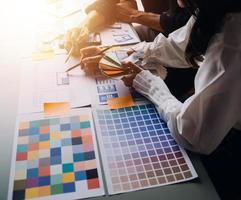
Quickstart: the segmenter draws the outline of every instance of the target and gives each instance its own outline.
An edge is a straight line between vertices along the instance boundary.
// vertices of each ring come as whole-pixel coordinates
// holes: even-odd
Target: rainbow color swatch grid
[[[92,119],[91,110],[87,108],[73,110],[70,116],[44,119],[40,114],[30,115],[21,118],[18,123],[16,134],[15,149],[13,154],[9,194],[9,199],[32,199],[36,198],[53,199],[77,199],[103,195],[104,193],[98,153]]]
[[[103,106],[96,107],[94,111],[94,117],[99,144],[103,163],[104,171],[107,183],[108,193],[110,194],[114,194],[137,190],[147,188],[170,184],[189,180],[198,177],[185,151],[179,147],[171,135],[169,130],[165,122],[161,120],[153,104],[144,103],[144,104],[132,107],[113,110],[109,110],[107,107]]]

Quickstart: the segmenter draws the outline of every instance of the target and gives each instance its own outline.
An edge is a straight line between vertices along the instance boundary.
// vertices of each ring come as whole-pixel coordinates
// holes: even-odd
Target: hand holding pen
[[[81,66],[81,69],[85,71],[86,74],[91,74],[98,69],[98,66],[99,62],[103,56],[103,53],[111,48],[113,46],[103,47],[91,46],[93,47],[87,47],[80,50],[80,62],[66,70],[66,72],[68,72],[79,66]]]

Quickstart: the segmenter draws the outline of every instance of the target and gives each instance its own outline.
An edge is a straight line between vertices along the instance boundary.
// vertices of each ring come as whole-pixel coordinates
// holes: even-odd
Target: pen
[[[72,45],[67,57],[65,61],[66,64],[70,58],[71,55],[74,49],[74,45]]]
[[[98,53],[92,56],[96,56],[100,55],[111,48],[113,47],[111,46],[109,46],[105,48]],[[81,65],[82,63],[82,58],[81,61],[75,65],[66,70],[66,72],[68,72],[77,67]]]

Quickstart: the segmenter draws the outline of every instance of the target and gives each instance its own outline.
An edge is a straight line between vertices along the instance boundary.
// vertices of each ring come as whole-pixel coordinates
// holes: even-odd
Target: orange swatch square
[[[19,127],[19,129],[28,129],[29,127],[29,122],[20,122]]]
[[[100,179],[97,178],[93,179],[89,179],[87,180],[88,188],[88,189],[92,189],[99,188],[100,187],[99,180]]]
[[[42,186],[44,187],[39,187],[39,197],[47,196],[51,195],[51,193],[50,186]]]
[[[39,169],[39,176],[49,176],[50,174],[50,166],[40,166]]]
[[[81,137],[81,130],[72,130],[71,133],[72,138],[77,137]]]
[[[82,143],[85,144],[93,144],[92,137],[91,135],[84,135],[86,136],[82,136]]]
[[[40,134],[46,134],[50,133],[50,127],[48,126],[41,126],[40,129]]]
[[[34,151],[38,150],[39,146],[39,144],[37,143],[33,143],[28,145],[28,150],[30,151]]]
[[[122,96],[124,97],[112,98],[108,99],[108,101],[107,102],[110,109],[117,109],[121,108],[130,107],[135,105],[133,100],[132,96]]]
[[[44,113],[45,117],[47,117],[59,115],[64,115],[69,113],[70,109],[70,103],[68,102],[53,102],[51,103],[44,103]]]

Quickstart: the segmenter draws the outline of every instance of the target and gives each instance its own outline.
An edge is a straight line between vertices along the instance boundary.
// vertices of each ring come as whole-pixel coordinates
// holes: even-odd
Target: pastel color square
[[[27,173],[25,169],[23,170],[19,170],[15,171],[15,175],[14,179],[17,180],[22,180],[26,179],[27,175]]]
[[[70,124],[61,124],[60,126],[60,130],[63,131],[69,131],[71,129]]]
[[[40,122],[40,126],[49,126],[49,120],[47,119],[43,119],[45,120],[40,120],[39,124]]]
[[[75,182],[76,188],[77,188],[83,191],[88,191],[88,187],[87,182],[86,180],[81,180],[83,181],[77,181]]]
[[[62,174],[59,174],[55,175],[51,175],[51,185],[60,184],[62,183]]]
[[[64,131],[60,132],[62,133],[62,139],[66,138],[70,139],[72,136],[71,135],[71,131]]]
[[[57,148],[61,147],[61,140],[51,140],[50,143],[50,147],[53,148]]]
[[[50,132],[50,127],[48,126],[41,126],[39,131],[41,135],[42,134],[49,134]]]
[[[29,136],[29,144],[38,143],[39,141],[39,135],[31,135],[33,136]]]
[[[88,170],[97,168],[96,161],[97,160],[87,160],[89,161],[85,161],[85,169]]]
[[[72,144],[72,140],[69,138],[65,138],[61,140],[61,145],[64,146],[71,146]]]
[[[50,150],[48,149],[40,149],[39,152],[39,158],[46,158],[50,157]]]
[[[79,171],[75,172],[75,180],[77,181],[86,180],[87,179],[86,172],[84,171]]]
[[[71,123],[71,130],[79,130],[80,128],[80,123],[79,122],[77,123]]]
[[[71,116],[70,118],[70,122],[73,123],[79,123],[80,121],[79,116]]]
[[[81,130],[82,132],[83,137],[85,135],[91,135],[91,129],[90,128],[86,128]]]
[[[49,149],[50,147],[50,141],[46,141],[42,142],[39,142],[39,149]]]
[[[39,186],[43,186],[50,185],[50,176],[46,176],[42,177],[39,177]]]
[[[50,140],[60,140],[61,138],[61,133],[59,132],[51,132],[50,136]]]
[[[39,196],[39,188],[37,187],[35,188],[30,188],[25,190],[25,198],[28,199],[35,198]]]
[[[51,125],[50,128],[50,132],[55,132],[60,131],[60,125]]]
[[[61,150],[62,159],[62,163],[72,163],[73,161],[73,155],[72,146],[63,146]]]
[[[38,120],[34,120],[36,121],[30,121],[29,123],[29,127],[33,127],[31,128],[35,127],[39,127],[40,125],[40,121]]]
[[[28,161],[24,160],[25,161],[20,161],[16,162],[15,168],[16,172],[18,170],[22,170],[26,169],[28,165]]]
[[[83,144],[83,152],[94,151],[94,147],[93,144]]]
[[[92,138],[92,136],[90,135],[85,135],[87,136],[82,136],[82,143],[85,144],[92,144],[93,143]]]
[[[29,128],[28,130],[28,134],[31,135],[38,135],[39,133],[39,128],[37,127],[32,127],[34,128]]]
[[[19,125],[19,129],[28,129],[29,127],[29,123],[27,122],[20,122]]]
[[[27,152],[28,148],[29,147],[25,144],[19,144],[21,145],[17,145],[17,152]]]
[[[39,197],[50,196],[51,194],[51,190],[50,186],[42,186],[44,187],[39,187]]]
[[[29,142],[29,137],[27,136],[20,136],[22,137],[18,137],[18,144],[28,144]]]
[[[31,143],[33,144],[29,144],[28,147],[28,151],[34,151],[38,150],[39,146],[39,144],[37,143]]]
[[[63,192],[66,193],[75,192],[75,185],[72,181],[72,183],[64,183],[63,186]]]
[[[55,175],[62,174],[62,165],[58,164],[60,165],[51,165],[50,168],[51,175]]]
[[[99,179],[97,178],[93,179],[89,179],[87,180],[88,188],[89,189],[95,189],[100,187]]]
[[[89,116],[87,115],[82,115],[79,117],[79,121],[82,122],[89,121]]]
[[[40,166],[39,169],[39,176],[49,176],[50,174],[50,166]]]
[[[42,134],[39,136],[39,140],[42,141],[48,141],[50,138],[50,136],[47,132],[46,134]]]
[[[52,157],[51,155],[50,161],[51,165],[56,165],[61,164],[61,156],[54,156]]]
[[[27,152],[19,152],[21,153],[17,153],[16,160],[16,161],[27,160]]]
[[[69,124],[70,122],[70,118],[68,117],[63,117],[61,118],[60,119],[60,124]]]
[[[69,163],[67,164],[63,164],[62,168],[63,166],[63,173],[73,172],[74,168],[73,170],[73,163]]]
[[[82,153],[84,151],[83,148],[84,145],[82,144],[78,145],[74,145],[72,146],[73,152],[73,153],[77,154],[75,153]]]
[[[86,122],[80,122],[80,126],[82,129],[89,128],[90,128],[90,122],[88,121],[84,121]]]
[[[38,168],[39,164],[39,160],[38,159],[36,160],[28,160],[27,163],[27,167],[28,169],[33,168]]]
[[[31,168],[33,169],[28,169],[27,172],[27,178],[29,179],[33,178],[37,178],[38,176],[38,168]]]
[[[72,173],[66,173],[62,174],[62,179],[63,183],[67,183],[74,182],[75,179],[73,171]]]
[[[28,160],[34,160],[38,159],[39,152],[37,151],[29,151],[28,154]]]
[[[50,164],[50,158],[40,158],[39,161],[39,166],[43,167],[44,166],[49,166]]]
[[[61,184],[57,184],[55,185],[51,185],[51,193],[52,195],[59,194],[63,193],[63,185]]]
[[[81,137],[81,130],[72,130],[71,133],[72,138],[75,137]]]
[[[49,119],[49,124],[51,125],[55,125],[60,123],[60,119],[58,118],[51,118],[53,119]]]
[[[82,171],[86,170],[84,162],[75,162],[74,165],[74,171]]]

